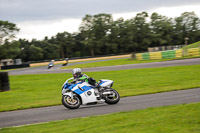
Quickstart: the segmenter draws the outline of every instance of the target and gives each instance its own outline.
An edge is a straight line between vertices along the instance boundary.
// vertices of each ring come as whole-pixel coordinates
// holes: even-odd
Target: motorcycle
[[[68,63],[69,58],[65,58],[65,60],[63,62],[62,66],[66,66]]]
[[[63,66],[65,66],[69,63],[67,61],[63,61],[62,67]]]
[[[87,82],[84,82],[80,81],[74,84],[72,83],[70,83],[68,82],[74,78],[71,78],[66,80],[62,87],[62,104],[67,108],[72,109],[76,109],[80,107],[80,105],[89,105],[101,103],[114,104],[118,103],[120,99],[120,95],[119,94],[115,89],[111,88],[112,87],[114,82],[112,80],[108,80],[104,79],[100,80],[99,83],[100,89],[98,89],[92,85]]]
[[[52,60],[48,65],[47,69],[51,69],[49,68],[54,67],[54,60]]]

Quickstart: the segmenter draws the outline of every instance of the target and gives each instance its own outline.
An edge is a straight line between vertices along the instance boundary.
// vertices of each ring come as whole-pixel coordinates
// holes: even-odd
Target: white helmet
[[[81,69],[79,68],[75,68],[72,70],[72,74],[74,78],[76,78],[80,77],[81,73]]]

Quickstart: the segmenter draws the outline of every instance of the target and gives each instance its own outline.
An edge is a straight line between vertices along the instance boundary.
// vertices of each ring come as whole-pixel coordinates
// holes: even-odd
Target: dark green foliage
[[[188,43],[190,44],[199,41],[200,35],[200,20],[197,15],[193,12],[185,12],[181,14],[181,16],[174,18],[169,18],[165,16],[160,15],[157,13],[153,13],[149,16],[147,12],[141,12],[134,17],[130,19],[124,20],[122,17],[114,21],[111,14],[107,14],[87,15],[82,19],[82,22],[79,28],[79,32],[75,33],[70,33],[66,32],[60,33],[50,38],[46,37],[42,40],[39,41],[34,39],[31,41],[20,39],[18,41],[12,42],[8,40],[5,40],[3,45],[0,45],[0,59],[7,58],[21,58],[25,61],[31,61],[69,58],[74,57],[93,56],[113,54],[130,53],[135,52],[135,53],[148,51],[147,50],[148,47],[162,46],[179,45],[183,45],[185,42],[185,37],[189,38]],[[8,35],[13,35],[13,31],[18,31],[15,24],[10,23],[6,21],[0,21],[0,29],[4,28],[4,32],[7,29]],[[141,55],[146,59],[148,59],[150,55],[145,54]],[[163,56],[167,58],[168,54],[163,53]],[[174,52],[170,56],[174,56]],[[1,35],[3,32],[0,32]]]
[[[20,43],[17,41],[13,41],[15,42],[10,43],[6,41],[4,44],[5,45],[0,45],[0,59],[13,58],[17,58],[19,55],[21,51],[21,50],[19,46],[20,46]]]
[[[16,24],[6,21],[4,21],[0,20],[0,45],[4,44],[6,42],[4,41],[11,40],[14,38],[15,38],[15,34],[14,33],[20,30],[16,27]]]

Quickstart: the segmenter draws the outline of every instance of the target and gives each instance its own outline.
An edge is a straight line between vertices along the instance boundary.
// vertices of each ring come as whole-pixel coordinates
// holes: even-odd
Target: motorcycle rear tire
[[[117,104],[119,102],[120,98],[120,96],[118,92],[114,89],[110,88],[109,90],[113,91],[115,93],[116,97],[116,99],[111,99],[108,97],[103,95],[103,97],[106,103],[109,104]]]

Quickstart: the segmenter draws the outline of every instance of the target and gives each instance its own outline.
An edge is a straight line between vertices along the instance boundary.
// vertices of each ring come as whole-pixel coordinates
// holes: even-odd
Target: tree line
[[[26,39],[12,40],[16,32],[20,31],[19,30],[16,25],[10,22],[0,20],[0,59],[16,58],[20,58],[24,61],[32,61],[45,60],[67,58],[75,57],[92,56],[114,54],[137,52],[147,51],[147,47],[163,46],[176,45],[180,45],[184,44],[184,38],[186,37],[190,38],[189,43],[192,43],[200,40],[200,20],[197,15],[193,12],[186,12],[182,13],[179,17],[171,18],[161,15],[157,13],[153,13],[150,15],[146,12],[141,12],[134,17],[130,19],[125,20],[121,18],[114,20],[111,14],[107,14],[87,15],[83,18],[79,28],[79,31],[74,33],[70,33],[66,31],[61,33],[58,33],[50,38],[46,37],[42,40],[33,39],[30,41],[26,40]]]

